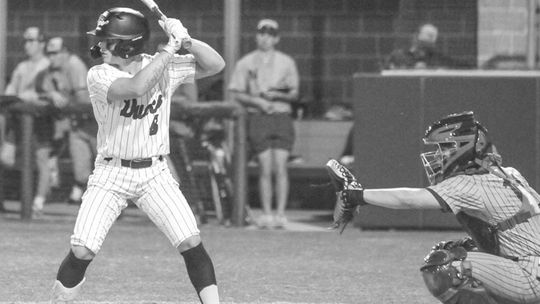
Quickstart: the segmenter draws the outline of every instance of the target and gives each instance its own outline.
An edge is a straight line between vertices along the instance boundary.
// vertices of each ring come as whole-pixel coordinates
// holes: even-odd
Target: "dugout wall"
[[[503,157],[503,165],[518,168],[536,190],[540,187],[540,72],[534,71],[385,71],[380,74],[354,74],[354,101],[355,124],[354,128],[355,170],[360,181],[367,188],[396,187],[424,187],[428,185],[419,155],[425,150],[421,139],[428,125],[447,114],[470,110],[474,111],[477,118],[488,130],[490,137]],[[356,219],[356,225],[364,228],[385,227],[430,228],[456,228],[460,226],[452,215],[434,211],[391,210],[367,205]]]

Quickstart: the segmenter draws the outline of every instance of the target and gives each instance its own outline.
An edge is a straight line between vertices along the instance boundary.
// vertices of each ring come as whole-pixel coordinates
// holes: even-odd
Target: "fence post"
[[[33,122],[34,124],[33,114],[26,111],[20,112],[21,120],[21,147],[22,151],[21,156],[22,161],[21,166],[20,192],[22,205],[21,212],[21,218],[24,220],[30,220],[32,213],[32,203],[34,186],[33,171],[33,157],[32,144]]]
[[[238,111],[236,119],[234,139],[233,159],[234,181],[234,193],[235,199],[233,208],[232,221],[235,226],[244,226],[245,210],[248,190],[247,175],[247,151],[246,136],[246,114],[243,109]]]

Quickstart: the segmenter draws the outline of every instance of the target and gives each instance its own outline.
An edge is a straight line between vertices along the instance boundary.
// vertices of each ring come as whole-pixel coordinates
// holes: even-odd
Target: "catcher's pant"
[[[539,268],[540,257],[536,256],[532,256],[520,258],[517,262],[501,257],[489,254],[478,252],[468,252],[466,260],[471,262],[472,268],[472,276],[482,282],[483,285],[487,291],[498,299],[500,303],[540,303],[540,266]]]
[[[121,166],[119,161],[113,160],[109,162],[98,156],[93,174],[89,178],[88,187],[83,196],[71,241],[71,245],[85,246],[95,254],[97,254],[110,228],[121,212],[127,205],[127,199],[133,201],[136,206],[146,213],[155,224],[168,238],[175,248],[187,238],[200,233],[193,213],[180,189],[178,184],[171,175],[165,159],[161,161],[155,160],[151,167],[136,169]]]

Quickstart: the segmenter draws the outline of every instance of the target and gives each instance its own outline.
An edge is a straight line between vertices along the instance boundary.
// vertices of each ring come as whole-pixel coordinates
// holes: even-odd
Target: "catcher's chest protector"
[[[456,214],[456,218],[466,232],[469,234],[476,244],[479,250],[479,251],[496,255],[500,254],[499,242],[498,237],[496,231],[493,226],[486,222],[482,220],[475,217],[469,215],[461,211]]]

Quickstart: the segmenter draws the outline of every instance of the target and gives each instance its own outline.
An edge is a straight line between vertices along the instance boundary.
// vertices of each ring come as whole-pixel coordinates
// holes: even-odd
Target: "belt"
[[[121,166],[130,168],[135,169],[147,168],[152,166],[154,162],[154,159],[161,161],[163,160],[163,156],[160,156],[156,158],[149,157],[151,158],[131,159],[133,160],[121,159],[120,158],[120,162]],[[102,158],[106,161],[109,162],[114,159],[111,157],[106,157],[108,158]]]

